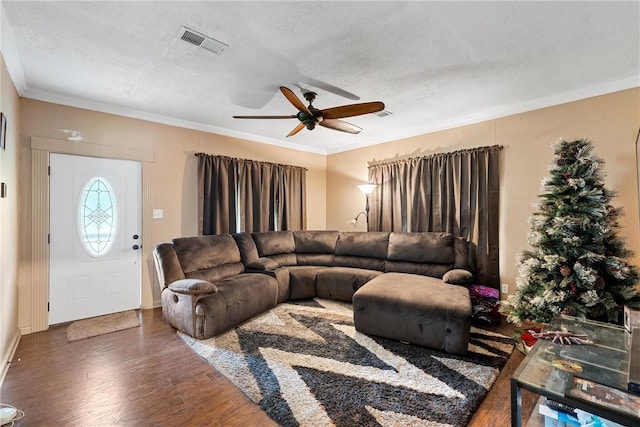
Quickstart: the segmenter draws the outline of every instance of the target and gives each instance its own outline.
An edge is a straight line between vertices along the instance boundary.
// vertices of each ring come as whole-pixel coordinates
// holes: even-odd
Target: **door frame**
[[[142,151],[110,146],[92,144],[32,136],[31,141],[31,174],[32,178],[31,193],[31,306],[30,325],[21,328],[21,334],[27,334],[48,329],[49,274],[49,181],[48,170],[50,153],[68,154],[92,157],[139,161],[142,166],[142,242],[141,264],[142,308],[152,308],[159,304],[154,298],[154,267],[152,257],[153,241],[152,230],[154,163],[154,153],[150,151]]]

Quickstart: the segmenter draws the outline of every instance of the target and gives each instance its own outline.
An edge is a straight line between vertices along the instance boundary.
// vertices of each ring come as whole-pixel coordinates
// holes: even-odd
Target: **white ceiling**
[[[627,2],[197,2],[131,1],[125,2],[2,1],[2,51],[20,96],[213,132],[317,153],[331,153],[444,129],[619,90],[640,86],[640,1]],[[365,115],[346,120],[365,129],[355,136],[323,128],[303,131],[288,139],[284,136],[297,124],[296,120],[234,120],[231,115],[296,114],[296,110],[277,90],[283,84],[302,96],[298,85],[318,92],[314,107],[323,108],[357,102],[382,101],[392,116]],[[178,32],[184,26],[229,44],[219,56],[178,39]],[[338,95],[342,90],[358,96],[358,101]]]

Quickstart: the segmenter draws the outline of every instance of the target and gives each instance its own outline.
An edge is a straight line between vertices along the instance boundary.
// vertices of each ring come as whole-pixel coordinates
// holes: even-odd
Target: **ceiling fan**
[[[243,119],[287,119],[296,118],[301,122],[286,136],[288,137],[296,134],[305,127],[310,130],[314,129],[316,124],[331,129],[354,134],[361,132],[361,128],[339,119],[377,112],[382,110],[386,107],[383,102],[370,102],[353,104],[324,109],[317,109],[312,104],[317,94],[314,92],[308,91],[303,94],[304,98],[308,101],[309,105],[307,106],[288,88],[284,86],[280,86],[280,90],[293,106],[299,110],[297,114],[293,115],[234,116],[234,118]]]

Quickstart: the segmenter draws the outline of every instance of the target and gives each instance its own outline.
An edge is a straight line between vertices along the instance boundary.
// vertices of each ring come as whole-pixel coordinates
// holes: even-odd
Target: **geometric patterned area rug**
[[[66,332],[68,341],[70,342],[118,331],[140,326],[140,321],[137,314],[133,309],[128,311],[120,312],[76,321],[72,322],[67,328]]]
[[[354,330],[351,303],[315,299],[301,302],[280,304],[270,311],[218,336],[205,340],[198,340],[179,332],[182,339],[198,354],[229,379],[279,424],[287,426],[465,426],[494,382],[513,349],[513,340],[505,336],[472,327],[468,354],[463,356],[450,354],[382,338],[367,336]]]

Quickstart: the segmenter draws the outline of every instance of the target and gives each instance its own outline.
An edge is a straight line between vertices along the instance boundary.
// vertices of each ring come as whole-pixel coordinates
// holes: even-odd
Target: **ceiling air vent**
[[[393,113],[387,110],[382,110],[376,113],[375,114],[379,117],[383,117],[388,116],[393,114]]]
[[[180,39],[202,48],[210,51],[216,54],[221,54],[223,50],[230,45],[202,34],[192,30],[183,26],[179,34]]]

